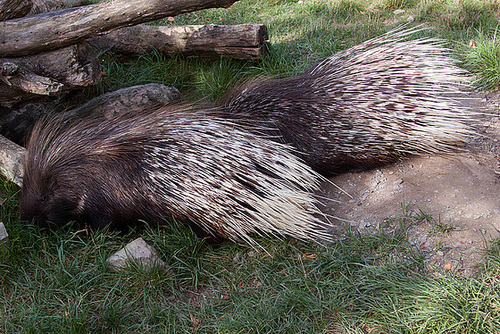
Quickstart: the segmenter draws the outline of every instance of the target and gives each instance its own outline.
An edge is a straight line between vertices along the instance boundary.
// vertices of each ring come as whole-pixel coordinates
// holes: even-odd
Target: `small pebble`
[[[130,266],[131,262],[143,266],[143,268],[147,270],[154,266],[158,265],[167,266],[163,261],[159,259],[153,247],[146,243],[145,239],[139,238],[134,240],[108,258],[107,261],[112,270],[117,271]]]
[[[2,243],[8,240],[8,234],[4,225],[1,221],[0,224],[0,243]]]

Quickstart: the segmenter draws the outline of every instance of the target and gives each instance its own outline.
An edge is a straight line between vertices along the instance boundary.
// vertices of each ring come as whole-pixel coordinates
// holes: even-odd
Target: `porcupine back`
[[[236,124],[205,115],[201,116],[189,106],[183,105],[140,113],[125,113],[112,119],[101,117],[69,118],[53,117],[40,121],[34,128],[28,145],[20,208],[23,218],[33,218],[40,223],[48,221],[57,224],[65,223],[70,219],[81,220],[95,227],[111,224],[116,227],[133,224],[140,218],[150,222],[173,218],[199,227],[212,236],[253,243],[250,234],[285,235],[300,239],[316,239],[324,233],[324,224],[314,215],[319,214],[312,192],[319,186],[320,177],[291,153],[288,147],[242,130]]]
[[[225,117],[244,123],[249,120],[269,129],[266,133],[274,136],[275,140],[292,144],[307,164],[323,174],[337,173],[352,169],[369,168],[393,162],[401,156],[412,154],[447,152],[454,148],[470,134],[471,111],[461,107],[459,99],[466,97],[468,86],[465,71],[456,66],[456,62],[438,40],[430,39],[405,40],[423,28],[399,29],[363,43],[329,57],[299,76],[283,79],[261,78],[245,84],[228,94],[224,106]]]

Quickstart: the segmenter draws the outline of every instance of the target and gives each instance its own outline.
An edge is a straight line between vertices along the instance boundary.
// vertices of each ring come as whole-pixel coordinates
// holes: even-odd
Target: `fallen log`
[[[84,117],[90,114],[101,114],[110,119],[116,114],[127,112],[139,112],[144,109],[168,104],[174,101],[181,99],[181,94],[178,89],[160,84],[156,83],[151,83],[140,85],[123,88],[112,92],[105,93],[65,113],[69,115],[80,117]]]
[[[173,101],[180,99],[180,94],[177,89],[159,84],[152,83],[150,84],[142,85],[125,88],[113,92],[107,93],[87,102],[76,108],[67,112],[68,116],[84,117],[92,113],[101,114],[109,118],[115,117],[115,114],[123,112],[138,112],[149,108],[167,104]],[[25,148],[0,135],[0,173],[18,185],[22,186],[23,163],[26,150]],[[0,129],[2,125],[16,124],[16,119],[20,118],[26,125],[26,130],[31,129],[33,124],[29,124],[30,120],[25,118],[25,111],[12,111],[12,114],[7,114],[2,118],[0,118]],[[27,106],[31,111],[32,116],[31,123],[36,121],[36,114],[43,115],[49,111],[43,111],[41,106]],[[29,135],[25,132],[24,137]]]
[[[0,135],[0,173],[2,174],[17,185],[21,187],[22,183],[23,168],[24,158],[26,153],[26,149],[18,145],[4,137]]]
[[[184,13],[214,7],[228,7],[238,0],[117,0],[113,1],[107,0],[96,4],[59,10],[54,12],[44,13],[22,18],[0,22],[0,57],[13,57],[26,55],[70,45],[78,42],[118,28],[134,25]]]
[[[38,75],[28,70],[19,67],[19,65],[9,61],[4,61],[0,60],[0,71],[1,69],[0,81],[9,87],[15,89],[22,90],[23,92],[40,95],[54,95],[58,93],[62,90],[63,84],[57,82],[49,78]],[[0,94],[2,90],[2,85],[0,85]]]
[[[28,101],[39,98],[41,95],[29,93],[19,89],[8,86],[10,85],[2,84],[0,79],[0,107],[13,108],[19,104],[23,102]],[[38,85],[39,88],[42,85]]]
[[[254,24],[250,23],[235,25],[213,25],[160,26],[140,25],[123,28],[110,32],[104,35],[95,37],[89,40],[91,44],[101,49],[123,54],[144,54],[157,51],[170,55],[177,53],[188,55],[194,55],[204,58],[208,58],[223,55],[238,59],[260,59],[267,50],[267,44],[268,34],[267,27],[261,24]]]
[[[39,95],[46,96],[55,95],[64,90],[68,90],[96,85],[101,81],[102,69],[96,53],[88,43],[84,42],[55,50],[24,57],[10,58],[0,58],[0,105],[11,107],[16,104],[33,98]]]
[[[9,60],[39,75],[49,77],[62,83],[65,89],[81,88],[96,84],[100,82],[102,77],[102,69],[96,52],[87,42],[71,45],[66,47],[29,56],[23,57],[18,57],[14,59],[5,58],[2,60]]]

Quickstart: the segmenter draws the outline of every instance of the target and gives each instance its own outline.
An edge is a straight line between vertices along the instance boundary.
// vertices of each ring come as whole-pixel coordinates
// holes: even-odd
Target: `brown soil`
[[[500,99],[496,96],[482,96],[477,100],[467,101],[473,109],[489,114],[480,116],[483,135],[477,136],[469,143],[463,152],[438,156],[424,156],[412,158],[387,167],[368,171],[347,173],[331,178],[332,182],[348,193],[351,197],[341,192],[334,185],[326,185],[321,196],[339,201],[328,201],[324,209],[324,213],[338,218],[350,224],[353,229],[361,232],[385,227],[389,224],[387,218],[401,216],[403,212],[403,202],[409,212],[415,214],[425,213],[433,217],[434,221],[423,221],[407,228],[412,244],[421,248],[426,257],[426,262],[436,267],[465,274],[473,272],[473,268],[482,261],[485,249],[490,241],[500,237],[500,172],[498,158],[500,154],[500,120],[497,114]],[[340,226],[339,219],[330,218],[333,223]]]

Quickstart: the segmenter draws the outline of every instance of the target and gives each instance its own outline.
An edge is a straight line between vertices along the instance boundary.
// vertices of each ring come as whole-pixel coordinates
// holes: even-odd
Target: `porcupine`
[[[178,105],[139,113],[124,113],[110,119],[101,115],[95,115],[82,118],[61,116],[43,119],[35,125],[28,143],[20,205],[21,216],[42,225],[49,222],[59,226],[74,218],[95,227],[111,226],[120,228],[134,223],[141,219],[151,223],[173,218],[201,229],[215,240],[226,239],[244,241],[252,245],[251,233],[285,235],[300,239],[318,239],[322,234],[327,238],[312,192],[318,188],[320,178],[293,154],[289,147],[255,135],[228,121],[197,112],[189,105]]]
[[[456,66],[456,60],[452,58],[439,40],[431,39],[407,40],[408,36],[425,29],[421,26],[411,29],[398,29],[338,53],[317,64],[301,75],[282,79],[260,78],[236,88],[226,97],[223,108],[224,116],[240,123],[251,121],[269,129],[266,133],[279,141],[293,145],[302,159],[315,170],[327,175],[334,174],[352,169],[365,169],[394,162],[402,156],[426,153],[439,153],[453,150],[471,134],[472,112],[461,106],[459,99],[467,98],[469,86],[463,69]]]
[[[310,167],[325,174],[342,171],[348,168],[378,165],[394,161],[401,154],[447,151],[468,134],[468,114],[448,96],[459,93],[463,73],[440,45],[431,40],[402,41],[411,31],[403,30],[390,33],[339,53],[323,61],[300,76],[279,80],[260,79],[232,92],[221,107],[200,112],[189,106],[172,106],[142,114],[125,114],[111,120],[88,118],[74,121],[42,121],[35,127],[29,143],[21,199],[21,211],[25,218],[56,222],[77,218],[96,226],[133,223],[137,219],[154,220],[173,217],[201,228],[211,235],[252,243],[251,233],[288,235],[300,239],[313,239],[324,230],[313,194],[321,179]],[[282,142],[292,144],[294,155]],[[308,165],[303,164],[294,154],[299,155]]]

